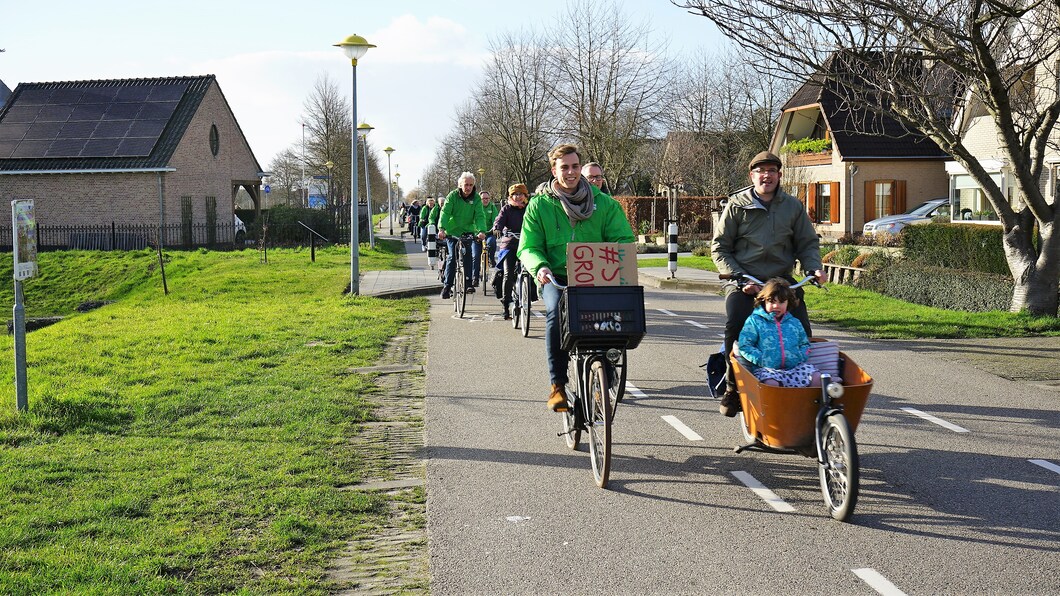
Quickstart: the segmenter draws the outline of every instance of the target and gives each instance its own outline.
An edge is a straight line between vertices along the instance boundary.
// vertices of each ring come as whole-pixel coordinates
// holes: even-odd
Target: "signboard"
[[[572,242],[567,245],[567,283],[576,286],[639,286],[638,276],[636,243],[616,243],[612,242],[596,243],[580,243]]]
[[[13,246],[14,279],[18,281],[30,278],[36,275],[38,271],[37,262],[37,241],[34,211],[34,204],[32,199],[19,199],[11,202],[12,210],[12,236],[15,240]]]
[[[269,184],[265,184],[267,185],[264,185],[264,191],[267,195],[268,194],[271,192],[271,187]]]

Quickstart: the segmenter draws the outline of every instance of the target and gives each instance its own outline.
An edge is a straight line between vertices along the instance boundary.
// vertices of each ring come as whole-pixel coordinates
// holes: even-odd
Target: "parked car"
[[[247,230],[243,221],[236,215],[234,215],[234,238],[236,246],[242,246],[245,244],[247,235]]]
[[[865,235],[880,233],[891,234],[897,234],[907,225],[930,223],[935,217],[943,217],[948,218],[950,214],[950,202],[948,198],[935,198],[927,201],[901,214],[887,216],[870,221],[864,225],[863,230]]]

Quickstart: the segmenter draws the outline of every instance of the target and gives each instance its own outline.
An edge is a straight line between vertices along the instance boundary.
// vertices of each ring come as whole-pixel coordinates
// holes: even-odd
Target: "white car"
[[[897,234],[907,225],[930,223],[936,217],[948,218],[950,214],[950,203],[948,198],[936,198],[928,201],[911,209],[905,213],[882,217],[866,223],[863,228],[864,235],[880,233],[891,234]]]

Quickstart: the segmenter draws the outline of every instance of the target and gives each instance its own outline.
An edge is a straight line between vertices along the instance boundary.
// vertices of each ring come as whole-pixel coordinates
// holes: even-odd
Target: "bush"
[[[834,264],[844,266],[851,266],[852,262],[859,256],[860,251],[856,246],[850,245],[840,245],[835,251],[831,262]]]
[[[925,267],[937,267],[963,269],[1000,275],[1011,274],[1002,247],[1002,230],[995,226],[931,223],[933,224],[907,226],[900,234],[906,258]]]
[[[951,310],[971,312],[983,312],[995,310],[1008,311],[1011,301],[1014,282],[1007,276],[989,273],[940,267],[928,267],[904,260],[880,267],[872,267],[855,282],[856,287],[917,304]]]
[[[805,153],[818,153],[830,150],[832,147],[832,143],[831,139],[813,139],[809,137],[792,141],[788,143],[781,148],[782,153],[798,154]]]
[[[835,259],[838,251],[833,249],[826,253],[822,257],[822,262],[827,264],[831,264],[835,263]]]

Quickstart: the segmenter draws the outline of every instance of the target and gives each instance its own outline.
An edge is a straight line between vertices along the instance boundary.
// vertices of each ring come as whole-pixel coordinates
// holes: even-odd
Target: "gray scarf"
[[[554,180],[551,185],[551,190],[558,197],[572,227],[575,227],[576,223],[587,219],[591,216],[595,208],[591,187],[584,177],[579,180],[578,186],[574,193],[568,193],[561,189]]]

